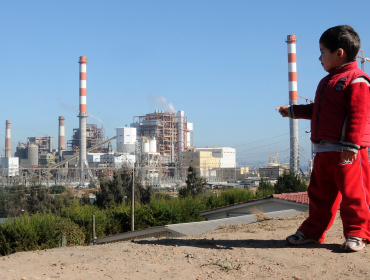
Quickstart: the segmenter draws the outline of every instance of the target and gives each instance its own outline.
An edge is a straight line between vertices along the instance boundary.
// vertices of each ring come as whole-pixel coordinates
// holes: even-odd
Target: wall
[[[277,199],[271,199],[267,199],[263,201],[251,202],[244,205],[239,205],[239,207],[232,206],[227,208],[222,209],[222,210],[215,213],[201,213],[202,216],[209,220],[212,220],[225,218],[248,214],[252,214],[256,209],[268,215],[269,212],[279,211],[293,209],[302,212],[308,212],[308,204],[300,204],[293,202],[288,202]]]

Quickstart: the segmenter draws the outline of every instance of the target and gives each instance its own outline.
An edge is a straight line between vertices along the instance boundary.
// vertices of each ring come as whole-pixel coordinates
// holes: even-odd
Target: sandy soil
[[[333,226],[328,232],[325,244],[318,244],[295,247],[287,245],[285,237],[294,232],[306,214],[291,218],[267,220],[248,225],[230,226],[202,234],[183,238],[139,241],[80,247],[59,248],[41,251],[17,253],[9,256],[0,257],[0,279],[138,279],[267,279],[369,279],[370,268],[369,264],[370,248],[366,248],[362,251],[357,253],[346,253],[341,251],[339,245],[343,243],[341,220],[338,216]]]

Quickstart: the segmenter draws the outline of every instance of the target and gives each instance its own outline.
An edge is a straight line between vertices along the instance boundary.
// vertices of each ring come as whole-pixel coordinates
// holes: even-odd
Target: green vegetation
[[[100,178],[100,188],[97,192],[97,200],[95,204],[91,204],[88,198],[88,189],[81,199],[75,198],[72,191],[68,190],[51,198],[50,191],[43,186],[33,186],[29,188],[22,186],[4,187],[0,188],[0,217],[15,217],[0,225],[0,255],[10,254],[14,252],[59,247],[61,235],[65,235],[69,246],[73,246],[90,243],[92,239],[92,216],[95,215],[97,238],[131,230],[130,205],[132,178],[131,169],[120,169],[115,172],[112,180],[105,177]],[[307,189],[306,183],[292,173],[284,173],[280,178],[274,187],[263,177],[255,194],[248,189],[227,189],[217,193],[210,190],[205,190],[206,179],[199,177],[195,170],[190,168],[186,186],[180,189],[178,199],[166,194],[159,193],[153,194],[152,187],[145,187],[139,183],[135,183],[135,230],[169,224],[192,222],[203,220],[199,212],[205,210],[262,197],[276,193],[295,191],[303,191]],[[54,186],[53,191],[61,190],[60,186]],[[139,178],[135,178],[135,182],[140,182]]]
[[[278,179],[278,180],[274,187],[276,193],[278,194],[283,193],[300,192],[307,191],[307,184],[296,174],[292,172],[284,172]]]
[[[66,191],[66,187],[62,185],[53,185],[55,186],[51,186],[49,189],[50,194],[60,194],[65,192]]]

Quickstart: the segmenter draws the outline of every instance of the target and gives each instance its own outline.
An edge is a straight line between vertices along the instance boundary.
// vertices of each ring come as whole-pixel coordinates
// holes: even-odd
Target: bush
[[[307,186],[305,182],[295,173],[293,172],[287,172],[283,171],[285,172],[280,176],[279,177],[277,182],[275,185],[275,193],[278,194],[284,193],[299,192],[307,191]]]
[[[275,190],[273,185],[265,178],[261,177],[261,180],[257,189],[256,194],[255,193],[256,198],[261,198],[266,197],[275,193]]]
[[[65,192],[66,191],[66,187],[62,185],[54,185],[49,188],[49,193],[52,194],[60,194]]]
[[[6,255],[21,251],[25,251],[60,247],[61,235],[64,234],[67,238],[67,244],[71,246],[79,245],[83,244],[85,237],[82,231],[78,226],[67,219],[55,216],[50,213],[44,214],[37,213],[37,214],[30,216],[26,214],[18,218],[11,219],[0,226],[0,255]]]

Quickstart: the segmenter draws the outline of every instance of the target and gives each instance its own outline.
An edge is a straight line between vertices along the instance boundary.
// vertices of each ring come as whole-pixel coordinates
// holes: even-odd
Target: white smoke
[[[148,101],[152,107],[155,105],[159,105],[159,107],[167,113],[176,113],[175,107],[173,103],[168,103],[166,98],[164,97],[152,96],[148,96]]]
[[[170,103],[166,105],[165,109],[164,109],[166,113],[176,113],[177,111],[175,109],[174,105],[171,103]]]
[[[64,110],[76,113],[79,113],[79,108],[75,106],[71,106],[62,102],[61,101],[57,96],[56,98],[58,103]],[[99,118],[95,116],[88,112],[87,113],[88,117],[90,117],[97,120],[101,123],[103,123]]]
[[[100,123],[103,123],[100,119],[91,114],[92,113],[87,112],[88,117],[98,120]]]
[[[56,98],[56,99],[58,103],[58,105],[62,107],[65,110],[71,112],[78,113],[79,111],[78,107],[69,105],[64,103],[57,97]]]
[[[168,103],[167,102],[167,101],[165,97],[152,96],[148,96],[148,100],[151,105],[153,105],[155,103],[156,105],[160,105]]]

